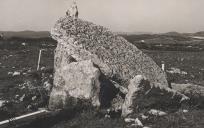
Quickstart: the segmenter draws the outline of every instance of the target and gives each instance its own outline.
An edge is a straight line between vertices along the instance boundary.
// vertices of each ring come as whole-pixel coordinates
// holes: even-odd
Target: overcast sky
[[[187,32],[194,32],[204,30],[204,0],[77,0],[79,11],[79,17],[81,18],[107,27],[114,31],[127,32],[166,32],[170,31]],[[50,30],[52,26],[60,16],[61,18],[65,13],[66,9],[68,9],[72,0],[0,0],[0,30],[9,30],[13,31],[28,30]]]

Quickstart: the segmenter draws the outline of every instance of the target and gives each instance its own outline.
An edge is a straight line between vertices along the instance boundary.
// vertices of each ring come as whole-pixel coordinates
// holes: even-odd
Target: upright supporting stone
[[[59,77],[55,77],[55,84],[57,82],[56,81],[61,82],[61,84],[54,85],[53,89],[50,96],[49,107],[51,109],[61,109],[65,108],[73,107],[77,104],[78,100],[90,101],[93,105],[94,106],[100,106],[99,98],[100,84],[99,80],[100,72],[98,68],[94,67],[93,62],[92,64],[91,60],[87,60],[87,61],[74,62],[68,65],[56,70],[56,75],[61,76]]]
[[[142,110],[156,108],[154,109],[160,108],[165,110],[166,109],[167,110],[172,107],[177,108],[179,108],[181,104],[189,100],[190,99],[186,96],[167,87],[165,87],[159,84],[151,84],[145,77],[141,75],[138,75],[132,79],[128,87],[128,92],[125,98],[124,105],[123,103],[122,110],[122,115],[123,117],[130,116],[137,114],[142,111]]]

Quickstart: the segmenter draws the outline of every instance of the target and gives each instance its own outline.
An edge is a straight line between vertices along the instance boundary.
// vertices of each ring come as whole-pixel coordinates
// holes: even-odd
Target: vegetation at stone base
[[[64,114],[60,116],[56,116],[55,119],[50,119],[48,120],[44,119],[40,122],[36,122],[25,127],[28,128],[40,128],[44,127],[49,128],[124,128],[125,126],[129,126],[129,128],[141,128],[139,127],[130,127],[130,125],[129,124],[124,122],[123,118],[120,117],[106,118],[104,113],[101,113],[92,108],[87,107],[76,112],[72,111],[68,111],[66,112],[70,114]],[[139,118],[144,126],[147,126],[153,128],[203,128],[204,124],[204,117],[203,110],[191,110],[187,113],[183,113],[185,112],[180,111],[173,113],[171,113],[165,116],[160,117],[158,116],[149,116],[146,120]]]
[[[56,114],[52,114],[49,118],[45,117],[35,121],[30,124],[19,128],[123,128],[126,126],[130,128],[142,128],[140,127],[130,127],[130,124],[124,122],[124,119],[119,116],[121,115],[114,115],[114,114],[110,117],[105,116],[108,112],[104,109],[99,109],[92,107],[89,103],[86,105],[82,104],[84,105],[79,104],[77,107],[62,111],[62,112]],[[141,120],[142,124],[149,127],[154,128],[182,128],[180,127],[189,128],[203,128],[204,124],[204,114],[202,109],[190,108],[188,112],[183,112],[184,108],[180,110],[175,112],[174,111],[176,110],[169,110],[168,114],[164,116],[158,116],[148,115],[148,119],[143,119],[138,115],[139,120]],[[147,114],[146,112],[145,115]]]
[[[153,117],[149,119],[150,120],[145,123],[150,124],[152,125],[149,125],[153,128],[202,128],[204,125],[204,117],[203,110],[193,110],[187,113],[179,112],[173,113],[163,117]]]
[[[106,116],[101,114],[93,110],[87,110],[80,113],[79,113],[73,118],[72,119],[63,121],[58,124],[57,124],[50,128],[124,128],[125,124],[125,123],[122,118],[118,117],[119,118],[107,118],[103,117]]]

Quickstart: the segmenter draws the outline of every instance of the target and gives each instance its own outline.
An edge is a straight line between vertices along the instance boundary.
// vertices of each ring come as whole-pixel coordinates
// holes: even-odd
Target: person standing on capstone
[[[78,17],[78,13],[79,14],[77,5],[75,0],[73,0],[73,4],[72,4],[70,9],[68,11],[67,9],[66,15],[72,17],[75,21]]]
[[[3,39],[3,33],[0,34],[0,39]]]

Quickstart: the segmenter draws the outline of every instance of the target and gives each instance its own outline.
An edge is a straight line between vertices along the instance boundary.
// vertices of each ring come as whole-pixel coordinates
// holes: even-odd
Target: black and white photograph
[[[204,14],[204,0],[0,0],[0,128],[204,128]]]

